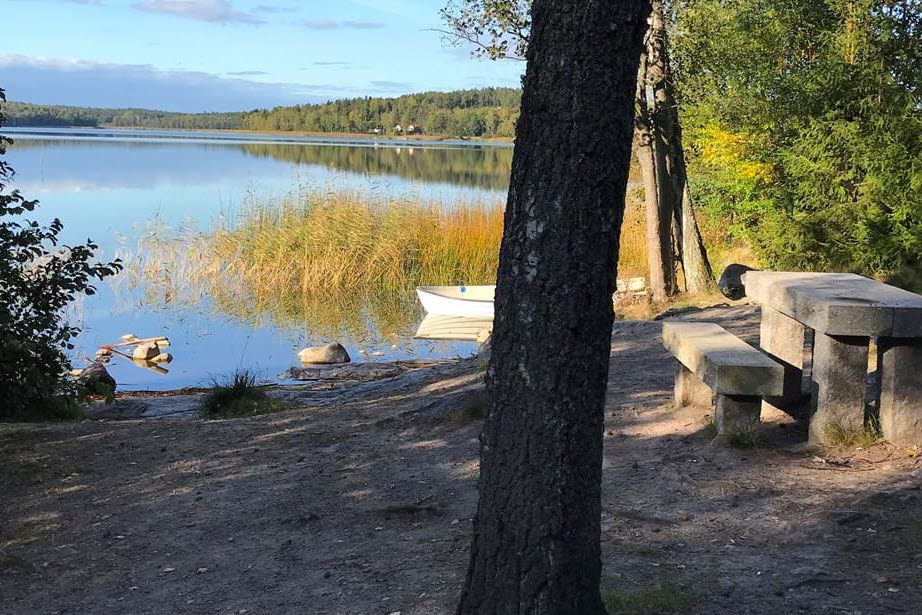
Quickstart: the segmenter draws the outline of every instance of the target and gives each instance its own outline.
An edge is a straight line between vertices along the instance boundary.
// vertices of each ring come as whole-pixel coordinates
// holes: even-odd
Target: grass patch
[[[81,421],[86,418],[84,410],[85,402],[83,397],[74,395],[50,395],[17,412],[10,414],[3,414],[1,422],[70,422]]]
[[[481,391],[472,391],[462,394],[458,402],[459,407],[455,410],[453,409],[447,416],[449,422],[459,426],[463,426],[484,419],[487,411],[487,402],[485,392]]]
[[[705,435],[710,439],[716,438],[718,434],[717,426],[714,417],[710,414],[706,414],[701,420],[701,424],[704,430]]]
[[[486,416],[486,401],[483,395],[478,395],[467,400],[460,414],[461,421],[465,423],[481,420]]]
[[[658,583],[653,586],[636,592],[627,592],[619,590],[611,590],[603,593],[603,599],[609,615],[654,615],[679,614],[689,612],[694,603],[694,597],[688,592],[671,583]]]
[[[758,433],[755,429],[751,431],[736,431],[725,433],[727,444],[731,447],[741,449],[752,449],[757,448],[759,444],[758,437]]]
[[[212,419],[254,416],[274,413],[286,409],[287,405],[278,400],[271,399],[263,388],[258,386],[256,376],[251,372],[245,370],[236,372],[227,382],[222,384],[216,381],[210,391],[206,393],[201,403],[199,411],[202,417]]]
[[[880,443],[884,440],[878,417],[869,417],[862,428],[848,427],[838,420],[826,424],[823,432],[826,442],[831,445],[846,448],[870,448]]]

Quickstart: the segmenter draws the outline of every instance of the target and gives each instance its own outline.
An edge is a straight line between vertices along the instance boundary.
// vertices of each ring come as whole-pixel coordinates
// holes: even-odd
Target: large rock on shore
[[[340,344],[335,342],[326,345],[306,348],[297,354],[302,364],[313,365],[324,365],[343,364],[351,362],[351,358],[345,348]]]
[[[742,280],[742,275],[755,269],[739,264],[731,264],[723,272],[718,282],[718,287],[721,293],[726,297],[735,301],[743,299],[746,295],[746,290]]]
[[[117,384],[115,380],[101,363],[94,362],[80,373],[78,381],[89,393],[100,395],[111,395],[115,391]]]

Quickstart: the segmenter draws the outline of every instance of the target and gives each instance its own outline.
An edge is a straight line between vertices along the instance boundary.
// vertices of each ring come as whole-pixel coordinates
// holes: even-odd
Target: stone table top
[[[836,273],[797,273],[752,271],[744,274],[743,281],[747,296],[763,306],[782,313],[821,333],[837,336],[915,338],[922,337],[922,296],[854,274]]]

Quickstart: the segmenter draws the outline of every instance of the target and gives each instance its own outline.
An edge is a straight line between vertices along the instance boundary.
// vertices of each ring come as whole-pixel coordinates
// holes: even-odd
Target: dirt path
[[[458,415],[437,420],[421,416],[418,409],[475,383],[481,377],[475,361],[451,377],[434,375],[386,398],[311,409],[250,420],[89,422],[73,426],[0,426],[0,606],[1,613],[289,613],[426,615],[451,612],[465,571],[471,518],[476,507],[478,421]],[[761,448],[746,451],[711,447],[701,410],[671,411],[672,362],[660,344],[657,323],[620,323],[615,330],[607,419],[603,500],[604,587],[634,592],[663,582],[678,592],[685,610],[697,613],[922,613],[922,466],[913,452],[880,445],[868,451],[808,451],[800,444],[805,434],[786,416],[767,416]],[[728,308],[695,314],[696,319],[722,319],[727,327],[750,337],[758,332],[751,308]]]

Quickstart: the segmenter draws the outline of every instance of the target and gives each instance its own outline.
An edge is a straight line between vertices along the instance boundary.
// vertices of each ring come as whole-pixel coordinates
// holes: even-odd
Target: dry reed
[[[407,199],[380,198],[357,192],[323,192],[297,195],[278,201],[249,199],[229,222],[222,222],[206,234],[187,229],[177,234],[160,230],[145,237],[144,248],[127,257],[133,287],[143,289],[145,303],[198,304],[206,300],[219,312],[254,325],[267,319],[283,326],[306,326],[315,334],[336,335],[344,332],[361,339],[371,334],[392,337],[404,333],[419,319],[414,287],[428,285],[495,284],[503,225],[502,203],[466,203],[450,207]],[[646,276],[646,254],[642,211],[629,205],[622,229],[619,277]]]

